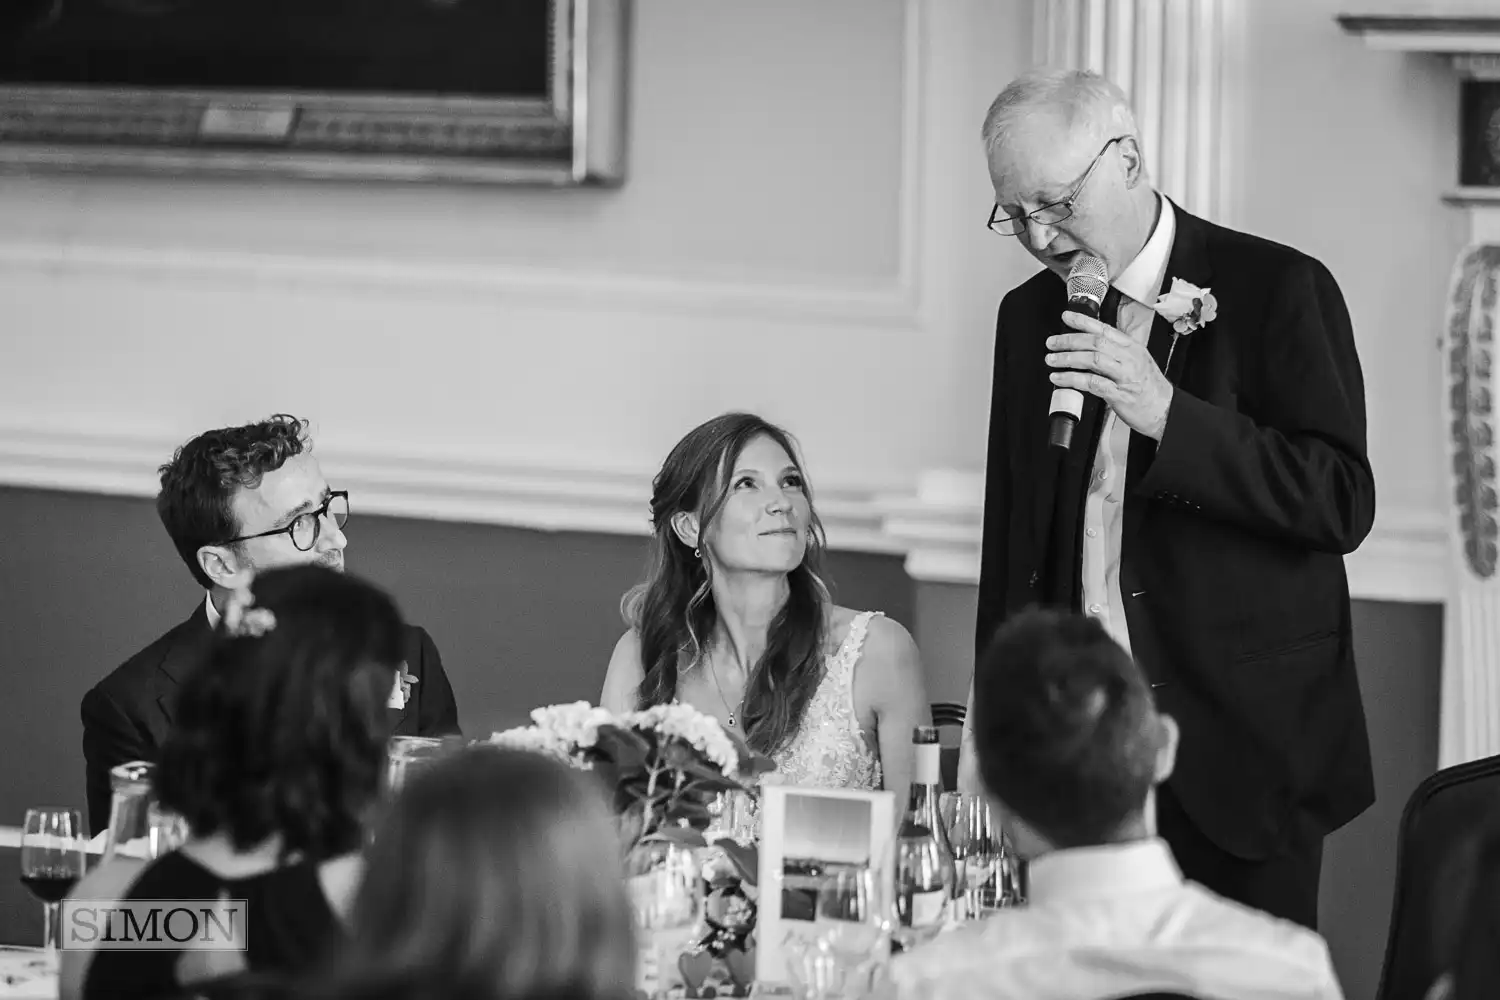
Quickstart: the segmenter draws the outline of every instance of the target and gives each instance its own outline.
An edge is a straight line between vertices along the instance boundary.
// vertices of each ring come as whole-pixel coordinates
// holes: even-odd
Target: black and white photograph
[[[1500,340],[1500,0],[0,0],[0,872],[0,1000],[751,1000],[1492,1000],[1500,995]]]

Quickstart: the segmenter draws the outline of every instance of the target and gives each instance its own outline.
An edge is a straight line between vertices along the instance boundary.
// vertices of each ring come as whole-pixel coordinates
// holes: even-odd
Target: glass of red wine
[[[86,842],[79,810],[63,808],[32,808],[27,811],[20,852],[21,880],[31,894],[44,904],[46,957],[55,966],[59,941],[58,911],[60,903],[86,871]]]

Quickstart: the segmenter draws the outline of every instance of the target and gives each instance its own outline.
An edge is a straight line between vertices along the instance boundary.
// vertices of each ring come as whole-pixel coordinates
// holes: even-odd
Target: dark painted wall
[[[7,708],[0,752],[0,825],[19,825],[28,804],[83,804],[78,701],[89,684],[190,612],[201,597],[167,541],[148,500],[0,488],[0,669]],[[524,721],[531,707],[548,702],[597,699],[604,666],[621,629],[617,602],[643,566],[646,542],[640,538],[526,530],[358,515],[350,524],[349,567],[393,590],[411,620],[427,627],[440,648],[455,688],[465,730],[472,737]],[[1393,876],[1395,827],[1406,796],[1436,765],[1441,612],[1436,606],[1355,602],[1356,643],[1376,762],[1378,804],[1330,841],[1326,855],[1322,919],[1350,1000],[1372,998],[1382,952]],[[924,652],[932,698],[962,700],[968,678],[975,600],[973,587],[911,583],[896,557],[834,553],[829,566],[837,600],[852,607],[881,609],[913,630]],[[18,882],[0,873],[0,941],[18,940],[17,917],[39,926]]]
[[[93,682],[194,610],[202,596],[169,543],[148,500],[33,490],[0,489],[0,677],[4,677],[6,718],[0,749],[0,825],[20,825],[26,806],[48,803],[83,805],[80,698]],[[474,737],[524,721],[537,704],[598,699],[607,660],[623,629],[618,609],[620,598],[645,566],[645,538],[561,533],[358,515],[347,525],[349,569],[391,589],[410,620],[430,630],[454,687],[465,732]],[[836,599],[855,607],[880,609],[912,629],[913,590],[898,558],[834,552],[828,564]]]

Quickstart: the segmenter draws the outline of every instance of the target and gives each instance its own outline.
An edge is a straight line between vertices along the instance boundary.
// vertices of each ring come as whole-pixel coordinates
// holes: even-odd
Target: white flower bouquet
[[[576,767],[593,771],[605,782],[619,820],[623,851],[628,866],[642,846],[672,841],[690,847],[707,847],[704,832],[711,823],[711,806],[722,793],[743,792],[774,765],[724,729],[717,720],[686,705],[668,704],[618,715],[585,702],[541,707],[531,712],[532,725],[492,734],[491,743],[551,755]],[[754,873],[753,861],[749,856],[735,859]],[[719,844],[734,853],[734,844]]]

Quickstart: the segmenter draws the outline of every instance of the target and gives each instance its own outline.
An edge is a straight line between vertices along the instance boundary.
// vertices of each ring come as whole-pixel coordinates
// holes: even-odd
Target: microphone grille
[[[1080,253],[1074,260],[1070,268],[1067,280],[1067,294],[1070,299],[1080,297],[1091,299],[1102,304],[1108,287],[1108,278],[1107,269],[1102,259],[1092,254]]]

